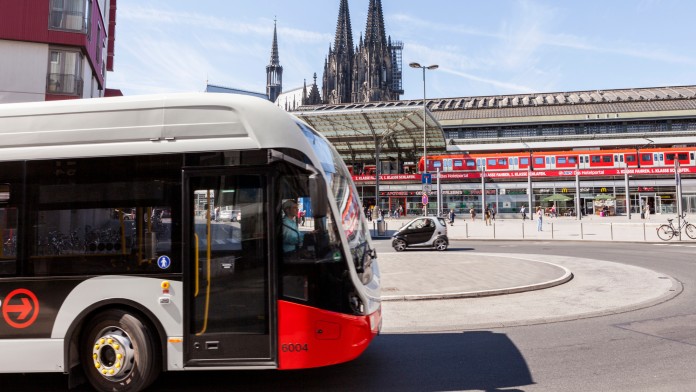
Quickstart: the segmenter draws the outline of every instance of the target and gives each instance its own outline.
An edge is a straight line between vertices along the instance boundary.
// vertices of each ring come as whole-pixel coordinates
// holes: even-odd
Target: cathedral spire
[[[270,61],[270,65],[274,65],[276,66],[280,65],[279,62],[279,56],[277,39],[277,35],[276,24],[277,22],[274,18],[274,26],[273,39],[271,55]]]
[[[386,39],[383,15],[382,10],[381,0],[370,0],[366,25],[365,34],[365,46],[375,46],[380,45],[386,48]]]
[[[267,87],[266,92],[268,97],[271,102],[275,102],[275,101],[282,91],[282,76],[283,68],[280,64],[279,59],[277,37],[276,21],[274,18],[274,24],[273,39],[270,62],[266,67],[267,79]]]
[[[352,31],[349,12],[348,4],[347,0],[341,0],[336,30],[334,49],[337,53],[352,53],[353,49]]]

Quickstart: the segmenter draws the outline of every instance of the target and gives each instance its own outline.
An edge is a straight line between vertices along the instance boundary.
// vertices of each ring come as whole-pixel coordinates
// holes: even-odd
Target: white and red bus
[[[138,391],[150,384],[160,372],[209,369],[294,369],[324,366],[352,360],[362,353],[381,328],[379,272],[371,240],[351,176],[335,149],[316,131],[264,100],[241,95],[219,94],[178,94],[0,105],[0,354],[0,372],[63,372],[73,376],[82,372],[95,389],[105,391]],[[289,198],[298,201],[307,217],[301,249],[284,254],[281,204]],[[226,212],[233,211],[236,219],[225,219]]]

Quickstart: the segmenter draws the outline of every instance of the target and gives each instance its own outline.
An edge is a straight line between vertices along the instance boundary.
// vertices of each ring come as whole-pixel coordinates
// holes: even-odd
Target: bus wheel
[[[81,342],[81,362],[88,380],[95,389],[101,391],[126,391],[133,392],[142,390],[155,380],[161,369],[161,360],[158,355],[156,335],[153,329],[137,317],[122,310],[114,309],[97,314],[86,324]]]

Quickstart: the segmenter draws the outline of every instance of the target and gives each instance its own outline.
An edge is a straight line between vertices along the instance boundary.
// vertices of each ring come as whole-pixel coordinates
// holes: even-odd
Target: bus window
[[[153,158],[140,157],[131,160],[113,158],[63,160],[30,162],[28,168],[33,180],[28,185],[33,198],[30,221],[29,258],[28,271],[35,276],[109,274],[161,273],[163,268],[157,264],[159,256],[167,256],[172,263],[167,265],[167,272],[173,272],[180,269],[178,253],[172,245],[172,212],[177,205],[170,195],[175,195],[180,187],[180,178],[133,178],[139,165],[158,165]],[[162,164],[167,165],[167,158],[162,158]],[[177,170],[171,171],[173,177]]]
[[[10,198],[10,184],[0,184],[0,241],[2,242],[0,245],[0,276],[10,276],[16,274],[17,238],[17,209],[8,205]]]
[[[343,283],[347,277],[347,266],[342,250],[338,223],[329,212],[328,199],[311,195],[309,174],[298,172],[284,174],[281,178],[278,189],[279,198],[275,203],[280,210],[278,218],[279,226],[279,252],[282,256],[280,295],[286,300],[319,307],[323,309],[335,311],[351,311],[351,305],[346,300],[348,293],[342,291]],[[361,226],[359,201],[337,179],[333,179],[332,184],[342,219],[342,225],[349,241],[355,240],[364,230]],[[306,210],[305,224],[296,216],[290,215]],[[360,247],[355,247],[352,252],[358,252]],[[334,288],[329,291],[327,284]],[[318,203],[328,203],[321,207]],[[353,254],[354,258],[360,255]]]
[[[265,235],[266,210],[264,201],[265,181],[261,175],[209,175],[191,178],[189,207],[193,212],[191,219],[194,248],[199,253],[191,258],[197,260],[198,270],[196,285],[207,290],[194,294],[192,329],[199,336],[222,333],[268,334],[268,313],[266,280],[268,265],[265,251],[268,239]],[[239,211],[239,220],[219,220],[214,212],[218,210]],[[224,318],[215,317],[214,314],[226,314]]]

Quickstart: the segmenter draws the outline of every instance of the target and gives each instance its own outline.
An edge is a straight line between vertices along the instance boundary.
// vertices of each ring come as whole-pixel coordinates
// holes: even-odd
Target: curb
[[[494,296],[540,290],[560,285],[572,280],[574,276],[571,271],[564,267],[551,263],[547,263],[555,266],[563,270],[564,274],[559,278],[544,282],[537,283],[529,285],[479,291],[430,294],[417,294],[398,296],[382,296],[381,301],[406,301],[429,300],[454,299],[467,298],[474,298]]]

